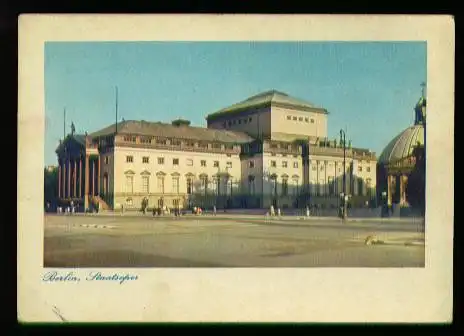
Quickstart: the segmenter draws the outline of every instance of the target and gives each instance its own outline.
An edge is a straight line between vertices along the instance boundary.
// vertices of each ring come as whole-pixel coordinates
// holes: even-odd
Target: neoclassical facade
[[[232,106],[208,115],[206,128],[192,126],[186,120],[175,120],[170,124],[142,121],[123,121],[87,135],[69,134],[56,150],[59,164],[59,196],[62,201],[74,200],[87,207],[98,203],[101,208],[113,208],[139,209],[143,199],[147,199],[150,207],[168,206],[173,207],[203,206],[260,208],[274,205],[285,208],[302,207],[309,203],[336,208],[343,188],[342,181],[344,172],[346,177],[346,191],[353,206],[361,205],[376,198],[376,154],[366,149],[355,148],[349,143],[342,147],[338,139],[327,139],[327,122],[328,114],[326,110],[278,91],[272,90],[249,98]]]

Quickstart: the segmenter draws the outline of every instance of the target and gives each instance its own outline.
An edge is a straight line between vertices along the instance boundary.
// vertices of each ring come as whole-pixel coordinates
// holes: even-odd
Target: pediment
[[[145,170],[141,172],[141,175],[151,175],[151,173],[149,171]]]
[[[123,173],[126,175],[133,175],[136,173],[134,171],[129,169],[130,170],[127,170]]]

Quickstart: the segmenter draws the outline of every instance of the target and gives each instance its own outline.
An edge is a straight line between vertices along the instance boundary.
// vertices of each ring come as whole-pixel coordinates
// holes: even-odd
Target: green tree
[[[45,203],[49,202],[51,203],[55,202],[57,198],[58,184],[58,173],[56,168],[50,170],[46,168],[44,170],[44,199]]]

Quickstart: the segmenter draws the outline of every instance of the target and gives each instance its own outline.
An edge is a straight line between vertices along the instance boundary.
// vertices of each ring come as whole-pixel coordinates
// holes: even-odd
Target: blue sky
[[[413,108],[421,93],[420,83],[426,80],[426,42],[259,42],[47,42],[45,46],[45,107],[46,123],[45,146],[45,164],[56,164],[55,148],[63,134],[63,111],[66,107],[67,121],[66,133],[70,130],[71,120],[75,125],[77,133],[93,132],[115,122],[115,85],[119,90],[119,116],[126,119],[169,122],[178,116],[191,120],[192,125],[206,126],[206,115],[263,91],[275,89],[324,107],[329,111],[328,130],[331,140],[339,135],[339,128],[347,128],[347,137],[352,140],[353,146],[372,149],[379,155],[391,138],[413,123]]]

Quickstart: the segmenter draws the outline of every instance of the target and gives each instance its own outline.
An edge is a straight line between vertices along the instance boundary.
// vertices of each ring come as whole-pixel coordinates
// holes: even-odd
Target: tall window
[[[282,188],[281,192],[282,196],[287,196],[288,194],[288,179],[287,177],[283,177],[282,180]]]
[[[277,176],[273,175],[272,177],[271,175],[271,192],[273,196],[276,196],[277,194]]]
[[[358,191],[358,195],[360,196],[364,196],[364,189],[363,191],[364,184],[362,179],[360,178],[358,178],[358,185],[357,187]]]
[[[368,195],[368,196],[372,196],[372,182],[371,178],[367,178],[369,179],[366,179],[366,187]]]
[[[131,175],[126,175],[126,192],[129,193],[133,193],[133,176]]]
[[[250,195],[254,195],[255,193],[255,177],[251,175],[249,176],[248,177],[248,188]]]
[[[200,177],[201,183],[201,185],[202,189],[206,190],[207,189],[207,185],[208,181],[207,176],[204,175]]]
[[[206,160],[201,160],[201,165],[202,167],[206,167]]]
[[[270,164],[271,162],[271,167],[276,167],[276,161],[271,161]]]
[[[293,191],[293,195],[296,196],[298,195],[298,191],[299,187],[298,182],[298,178],[294,177],[296,178],[293,178],[293,184],[294,186]]]
[[[335,193],[335,186],[333,177],[329,177],[328,179],[329,189],[329,195],[334,195]]]
[[[179,159],[178,158],[174,158],[173,161],[173,165],[179,165]]]
[[[219,161],[214,161],[213,167],[214,166],[215,167],[219,167]]]
[[[158,157],[158,159],[157,160],[159,165],[163,165],[164,163],[164,158],[162,157]]]
[[[254,166],[254,161],[249,161],[248,164],[249,169],[250,168],[254,168],[255,164]]]
[[[321,195],[321,196],[325,194],[324,192],[325,182],[322,178],[321,180],[320,178],[318,186],[319,188],[318,187],[319,191],[319,195]]]
[[[282,161],[282,166],[283,168],[287,168],[287,161]]]
[[[142,176],[142,193],[149,193],[149,176]]]
[[[173,192],[177,194],[178,192],[179,194],[179,177],[172,177],[172,184]]]
[[[294,169],[295,168],[298,168],[298,163],[296,160],[293,164]]]
[[[193,190],[192,186],[193,186],[192,178],[188,177],[190,178],[187,178],[187,194],[192,194]]]
[[[160,193],[164,193],[164,176],[158,176],[157,179],[157,191]]]

